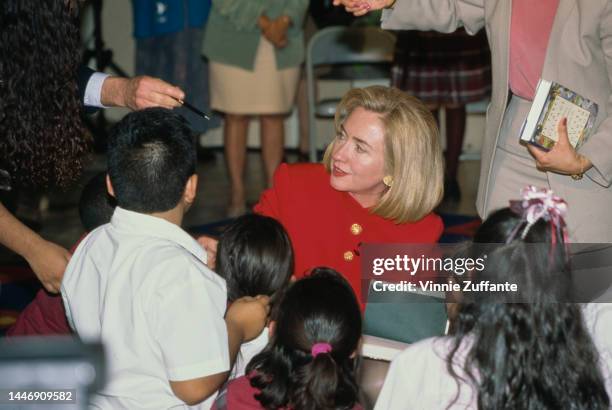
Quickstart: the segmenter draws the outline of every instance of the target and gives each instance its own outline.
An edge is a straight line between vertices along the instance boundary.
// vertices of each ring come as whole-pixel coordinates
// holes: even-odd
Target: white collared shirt
[[[122,209],[117,206],[110,223],[102,226],[91,232],[79,245],[69,263],[62,284],[62,294],[69,323],[84,341],[102,340],[105,348],[108,368],[107,385],[94,400],[94,404],[102,408],[144,408],[165,409],[186,406],[172,392],[168,381],[182,381],[215,374],[229,370],[228,336],[224,320],[226,305],[226,289],[224,280],[205,266],[206,253],[195,240],[179,227],[163,219]],[[204,409],[212,403],[212,398],[203,403]]]

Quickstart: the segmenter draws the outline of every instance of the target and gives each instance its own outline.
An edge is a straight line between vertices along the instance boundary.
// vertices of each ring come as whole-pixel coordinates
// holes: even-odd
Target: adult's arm
[[[585,143],[578,152],[585,157],[591,162],[592,166],[585,174],[596,183],[604,187],[609,187],[612,183],[612,95],[610,95],[606,103],[607,117],[603,119],[596,131]],[[606,66],[608,84],[612,84],[612,3],[606,2],[604,10],[600,15],[600,22],[598,26],[600,31],[602,49]]]
[[[263,14],[259,17],[258,24],[264,36],[277,47],[280,48],[287,46],[287,32],[291,30],[298,33],[302,31],[304,17],[308,6],[308,0],[288,0],[284,2],[284,6],[280,14],[273,21],[266,15],[264,10]]]
[[[485,24],[484,0],[397,0],[392,8],[383,10],[381,27],[384,29],[399,30],[434,30],[442,32],[453,32],[462,25],[470,35],[477,33]]]
[[[171,109],[181,105],[181,101],[185,98],[185,93],[178,87],[172,85],[160,79],[147,76],[141,76],[129,78],[109,76],[104,81],[101,88],[101,93],[100,100],[102,105],[106,107],[125,107],[135,110],[139,110],[152,107],[161,107]]]
[[[474,34],[483,27],[485,18],[484,5],[485,0],[367,0],[334,0],[334,5],[344,6],[347,11],[359,16],[376,9],[383,9],[381,28],[395,30],[434,30],[442,32],[452,32],[463,25],[468,33]]]
[[[158,106],[166,108],[174,108],[180,105],[179,100],[185,99],[185,93],[178,87],[172,85],[160,79],[147,76],[140,76],[131,78],[117,77],[97,72],[82,64],[78,69],[77,80],[80,100],[84,105],[86,113],[94,113],[98,108],[113,107],[125,107],[135,110]]]
[[[51,292],[58,292],[60,288],[61,280],[67,264],[70,258],[70,253],[64,248],[44,239],[26,226],[17,219],[0,203],[0,243],[25,258],[36,275],[46,289]]]

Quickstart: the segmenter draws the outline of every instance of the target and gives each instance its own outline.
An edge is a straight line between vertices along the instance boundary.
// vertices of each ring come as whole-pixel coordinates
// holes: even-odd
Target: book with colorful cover
[[[571,145],[577,149],[583,144],[592,131],[598,111],[598,104],[555,82],[541,79],[538,84],[535,97],[528,115],[522,127],[520,134],[520,141],[537,146],[545,150],[550,150],[558,140],[557,131],[559,122],[563,117],[567,118],[568,137]]]

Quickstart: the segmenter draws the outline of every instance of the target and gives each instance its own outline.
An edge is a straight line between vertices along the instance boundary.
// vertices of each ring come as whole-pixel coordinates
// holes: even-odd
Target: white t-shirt
[[[79,245],[69,263],[62,284],[62,294],[69,323],[84,341],[103,341],[108,369],[106,386],[94,399],[93,405],[103,408],[155,409],[182,408],[187,406],[173,394],[168,380],[181,381],[215,374],[229,370],[228,336],[224,320],[226,305],[226,289],[224,280],[205,266],[206,254],[196,241],[179,227],[163,219],[117,208],[110,222],[91,232]],[[211,407],[213,397],[203,403],[202,408]]]
[[[253,357],[262,351],[266,346],[269,340],[269,330],[266,326],[257,338],[242,344],[229,378],[234,379],[244,375],[246,367]]]
[[[446,358],[453,345],[451,337],[434,337],[413,344],[393,360],[375,406],[375,410],[446,409],[456,396],[459,386],[459,394],[451,409],[477,409],[477,391],[472,386],[465,383],[457,384],[456,380],[448,373]],[[583,304],[583,313],[586,326],[599,353],[600,368],[608,394],[612,398],[612,304],[601,303]],[[469,348],[472,342],[470,338],[465,338],[454,358],[454,370],[462,379],[469,380],[462,369]]]

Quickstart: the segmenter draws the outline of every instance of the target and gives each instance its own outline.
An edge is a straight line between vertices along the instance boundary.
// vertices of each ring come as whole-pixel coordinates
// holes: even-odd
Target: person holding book
[[[612,215],[609,211],[612,201],[612,121],[610,117],[612,88],[612,4],[603,0],[546,0],[535,2],[527,0],[502,1],[496,0],[334,0],[334,4],[344,6],[346,10],[359,16],[375,9],[383,9],[382,27],[388,29],[412,29],[450,32],[462,25],[472,35],[485,26],[492,54],[493,86],[491,103],[487,112],[486,133],[482,149],[480,178],[476,206],[482,218],[501,207],[527,184],[551,187],[566,199],[572,212],[567,218],[571,240],[583,242],[612,242]],[[518,141],[521,127],[530,109],[536,86],[540,78],[558,83],[599,105],[599,109],[591,136],[577,151],[567,142],[566,125],[562,120],[558,126],[559,142],[548,152],[522,145]]]

